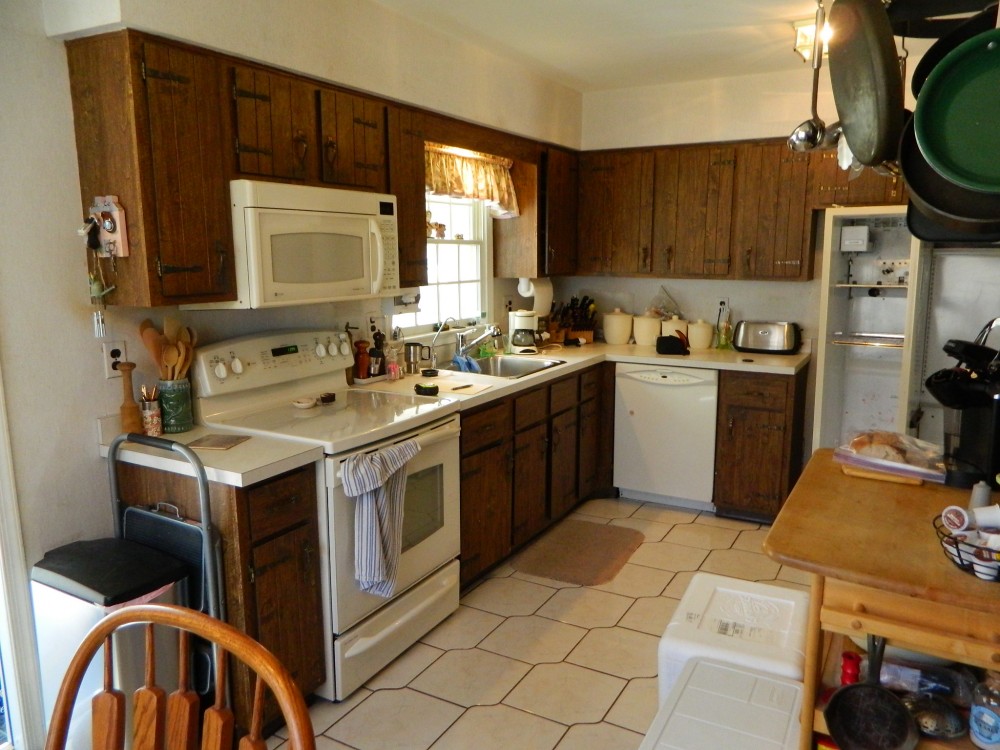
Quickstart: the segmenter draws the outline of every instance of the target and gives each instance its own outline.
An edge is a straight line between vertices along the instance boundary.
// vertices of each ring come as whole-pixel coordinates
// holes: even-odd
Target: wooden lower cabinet
[[[260,641],[289,669],[303,694],[310,694],[325,681],[324,650],[315,465],[311,464],[244,489],[216,483],[209,484],[212,519],[220,538],[224,584],[225,620]],[[192,477],[120,462],[118,466],[120,496],[124,505],[147,507],[163,502],[175,506],[182,517],[201,521],[197,485]],[[231,672],[232,703],[239,727],[248,730],[254,687],[251,671],[234,662]],[[265,725],[275,727],[282,717],[272,698],[265,709]]]
[[[461,585],[467,585],[571,511],[583,499],[611,485],[611,464],[602,460],[606,430],[600,424],[611,424],[603,409],[608,403],[613,410],[613,397],[603,398],[605,364],[600,364],[583,371],[519,393],[462,413],[461,504]]]
[[[767,522],[773,521],[801,471],[804,447],[803,432],[806,368],[793,375],[775,375],[724,370],[720,371],[715,466],[714,504],[718,515]]]

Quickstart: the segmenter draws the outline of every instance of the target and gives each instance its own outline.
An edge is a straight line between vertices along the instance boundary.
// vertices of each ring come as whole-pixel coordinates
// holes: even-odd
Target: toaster
[[[793,354],[797,352],[801,343],[801,335],[800,328],[796,323],[786,322],[772,322],[750,321],[741,320],[737,322],[733,336],[733,347],[737,350],[743,352],[778,354]]]

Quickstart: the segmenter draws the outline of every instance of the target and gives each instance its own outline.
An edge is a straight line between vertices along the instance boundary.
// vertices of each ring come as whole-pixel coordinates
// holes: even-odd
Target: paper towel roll
[[[533,300],[532,311],[541,316],[550,315],[553,298],[553,289],[551,280],[547,278],[519,278],[518,291],[520,295],[525,297],[532,296]]]

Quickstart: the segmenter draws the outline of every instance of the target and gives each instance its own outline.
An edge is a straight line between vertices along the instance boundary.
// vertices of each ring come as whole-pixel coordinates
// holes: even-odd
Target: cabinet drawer
[[[821,620],[824,629],[859,636],[869,632],[886,637],[895,644],[943,658],[995,670],[1000,663],[1000,626],[995,615],[966,609],[956,606],[827,578],[825,582]]]
[[[557,381],[551,384],[550,389],[550,395],[551,413],[554,414],[564,411],[577,405],[578,401],[578,376],[574,376]]]
[[[600,375],[599,368],[592,368],[580,374],[580,402],[588,401],[597,397],[599,393],[600,385]]]
[[[251,541],[255,543],[278,532],[309,520],[316,512],[315,474],[312,465],[302,469],[249,489],[248,495]]]
[[[546,419],[549,413],[548,406],[549,393],[547,387],[539,387],[521,395],[516,396],[514,400],[514,428],[516,432]]]
[[[760,409],[779,411],[785,410],[792,377],[779,375],[763,375],[755,373],[746,373],[724,372],[721,379],[720,400],[728,404],[753,407]]]
[[[499,403],[469,414],[461,414],[461,455],[467,455],[490,445],[498,443],[510,434],[511,428],[512,400],[506,399]]]

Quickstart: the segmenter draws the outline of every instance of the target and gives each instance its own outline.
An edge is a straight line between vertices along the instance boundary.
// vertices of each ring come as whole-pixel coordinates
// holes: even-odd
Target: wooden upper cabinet
[[[783,141],[745,143],[737,146],[732,235],[731,243],[734,277],[742,279],[809,279],[812,272],[812,234],[811,207],[808,194],[810,154],[792,152]]]
[[[493,219],[494,276],[500,278],[535,277],[545,274],[540,258],[540,242],[544,239],[539,230],[539,178],[537,165],[522,161],[515,161],[509,169],[517,200],[519,212],[518,217],[503,219]]]
[[[129,257],[101,261],[107,284],[116,288],[103,299],[109,304],[140,307],[229,300],[235,297],[232,234],[228,195],[223,109],[211,104],[222,100],[224,85],[215,55],[194,48],[164,41],[128,30],[66,42],[78,159],[83,216],[87,214],[95,196],[116,195],[125,213],[129,246]]]
[[[825,208],[837,205],[891,205],[907,203],[907,196],[902,178],[884,176],[870,168],[864,169],[852,179],[851,172],[839,168],[836,150],[810,151],[810,182],[809,189],[811,205],[815,208]]]
[[[542,202],[545,212],[544,230],[545,272],[549,275],[570,275],[577,272],[577,241],[579,174],[579,158],[577,154],[563,149],[548,148],[544,156],[544,198]]]
[[[397,197],[400,282],[402,287],[416,287],[427,283],[427,265],[425,177],[424,149],[427,138],[424,116],[420,111],[396,106],[388,106],[388,191]]]
[[[235,65],[232,69],[233,88],[236,116],[236,137],[237,171],[244,174],[310,181],[318,180],[316,85],[302,79],[253,66]]]
[[[322,181],[331,184],[363,188],[376,192],[385,192],[388,184],[386,157],[386,104],[369,98],[333,89],[321,88],[319,93],[320,139],[320,173]]]
[[[735,146],[722,144],[658,148],[654,155],[655,168],[653,216],[653,258],[651,264],[652,272],[677,276],[712,277],[726,277],[730,275],[730,238],[735,169]]]
[[[580,179],[578,237],[578,270],[582,273],[646,274],[652,270],[651,234],[653,203],[653,153],[647,150],[586,152],[580,155],[579,175]]]

